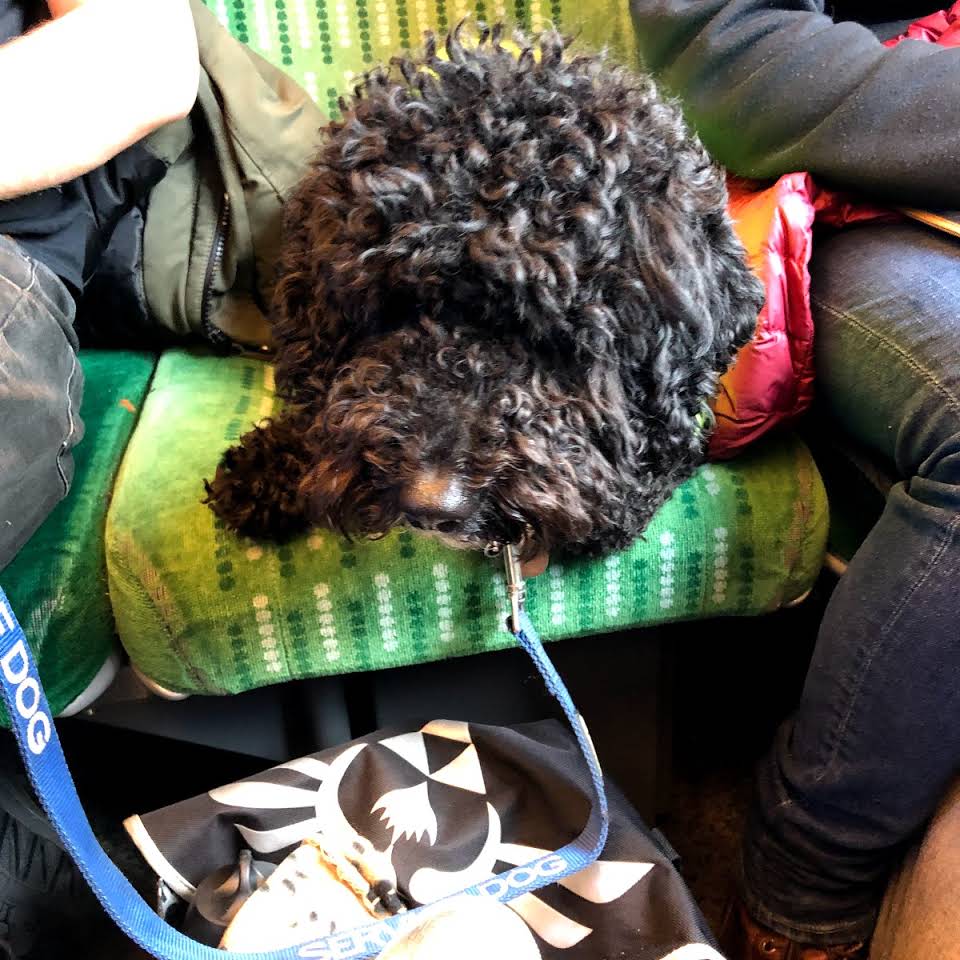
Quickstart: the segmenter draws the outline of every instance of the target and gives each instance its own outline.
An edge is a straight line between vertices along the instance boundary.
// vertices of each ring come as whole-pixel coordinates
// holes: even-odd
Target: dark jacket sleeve
[[[642,59],[664,88],[681,99],[688,118],[712,153],[733,172],[760,179],[795,171],[809,171],[828,182],[856,188],[894,202],[960,208],[960,51],[909,40],[886,49],[867,28],[851,22],[833,23],[816,0],[630,0]]]

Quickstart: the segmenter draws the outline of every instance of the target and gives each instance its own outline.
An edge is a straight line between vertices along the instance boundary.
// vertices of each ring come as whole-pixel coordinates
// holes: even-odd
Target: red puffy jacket
[[[808,408],[813,398],[814,373],[813,350],[814,326],[809,303],[809,262],[812,249],[814,221],[838,227],[856,222],[897,216],[834,191],[819,189],[807,173],[794,173],[783,176],[771,186],[729,177],[729,208],[752,267],[766,287],[766,303],[760,314],[755,338],[741,350],[734,365],[721,380],[721,389],[713,405],[717,423],[709,449],[711,459],[728,459],[773,428],[793,420]],[[950,46],[960,46],[960,0],[948,10],[939,11],[914,23],[905,34],[887,42],[892,46],[907,37]]]

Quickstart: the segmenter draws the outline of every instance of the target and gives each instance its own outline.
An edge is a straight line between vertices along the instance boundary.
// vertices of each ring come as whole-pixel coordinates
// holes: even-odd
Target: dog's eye
[[[441,521],[435,524],[435,528],[438,532],[448,534],[456,533],[458,529],[458,521],[446,520],[448,521]]]

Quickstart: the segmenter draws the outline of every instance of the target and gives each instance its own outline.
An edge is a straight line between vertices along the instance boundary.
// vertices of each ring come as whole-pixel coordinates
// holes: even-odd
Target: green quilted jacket
[[[170,165],[166,176],[149,195],[144,233],[143,273],[146,298],[154,321],[180,336],[198,333],[211,340],[258,348],[271,344],[266,314],[279,246],[283,201],[304,173],[316,146],[318,131],[326,119],[306,93],[291,79],[229,34],[200,0],[191,0],[202,66],[198,98],[190,116],[154,132],[145,144]]]

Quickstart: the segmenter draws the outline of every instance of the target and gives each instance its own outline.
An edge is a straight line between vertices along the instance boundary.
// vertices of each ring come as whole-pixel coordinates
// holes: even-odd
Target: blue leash
[[[159,960],[226,960],[233,956],[247,960],[357,960],[375,956],[419,919],[422,907],[357,929],[312,940],[299,946],[270,952],[242,953],[226,952],[197,943],[167,924],[146,903],[101,848],[84,813],[60,744],[30,647],[4,593],[0,587],[0,675],[3,697],[27,772],[53,828],[108,914],[130,939]],[[572,728],[590,774],[594,797],[588,820],[580,836],[556,851],[462,891],[458,896],[479,896],[505,901],[536,890],[582,870],[598,859],[606,843],[609,825],[608,807],[600,767],[585,725],[525,613],[518,608],[511,620],[514,636],[533,661],[546,686],[559,703]]]

